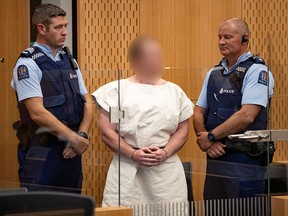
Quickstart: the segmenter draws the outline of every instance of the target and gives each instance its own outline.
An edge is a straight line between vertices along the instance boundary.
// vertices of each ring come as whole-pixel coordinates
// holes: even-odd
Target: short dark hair
[[[41,23],[42,24],[46,27],[49,28],[49,27],[51,23],[51,18],[59,16],[66,16],[66,12],[61,8],[55,5],[51,4],[41,4],[36,8],[32,17],[32,22],[33,28],[37,33],[37,25]]]
[[[136,37],[136,38],[132,40],[128,48],[128,61],[131,63],[129,64],[133,63],[141,56],[142,52],[142,48],[145,43],[149,42],[160,43],[152,36],[147,34],[143,34]]]

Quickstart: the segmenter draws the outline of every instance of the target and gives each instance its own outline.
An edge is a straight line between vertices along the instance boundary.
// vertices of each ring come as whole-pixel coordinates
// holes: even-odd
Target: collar
[[[59,48],[54,58],[53,53],[51,49],[48,45],[44,44],[40,44],[36,42],[35,41],[34,46],[35,46],[39,48],[40,48],[41,51],[54,61],[61,61],[61,59],[60,55],[62,52],[62,48]]]
[[[240,63],[245,61],[246,60],[250,57],[253,56],[251,52],[247,52],[243,54],[238,58],[236,65],[235,63],[228,71],[228,68],[227,61],[225,57],[222,58],[221,63],[221,64],[224,68],[224,72],[222,73],[227,74],[228,74],[235,70],[235,69]]]

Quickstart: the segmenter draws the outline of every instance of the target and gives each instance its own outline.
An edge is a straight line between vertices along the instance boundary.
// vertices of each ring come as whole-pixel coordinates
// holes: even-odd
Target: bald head
[[[247,51],[249,47],[249,29],[247,24],[243,19],[239,18],[232,18],[225,21],[220,25],[218,34],[220,51],[223,56],[227,58],[228,64],[234,65],[237,61],[239,57]]]
[[[225,20],[220,26],[220,27],[226,24],[228,24],[232,25],[237,32],[241,35],[243,36],[244,35],[248,35],[250,34],[248,24],[241,18],[232,18]]]

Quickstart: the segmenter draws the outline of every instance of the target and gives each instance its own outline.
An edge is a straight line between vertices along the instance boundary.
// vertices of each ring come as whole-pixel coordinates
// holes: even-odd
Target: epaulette
[[[20,53],[20,56],[23,57],[32,57],[32,55],[35,51],[36,50],[32,47],[30,47],[26,49]]]
[[[40,57],[44,56],[44,53],[40,52],[33,47],[30,47],[21,52],[20,56],[23,57],[29,57],[33,59],[34,60]]]
[[[263,59],[256,55],[256,56],[251,57],[255,63],[261,64],[265,64],[265,61]]]

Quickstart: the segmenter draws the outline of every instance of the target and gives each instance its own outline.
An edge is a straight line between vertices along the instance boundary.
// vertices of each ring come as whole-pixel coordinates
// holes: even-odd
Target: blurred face
[[[38,27],[39,32],[43,37],[47,45],[48,45],[53,48],[59,48],[63,46],[65,42],[67,34],[67,29],[68,23],[66,17],[67,16],[56,16],[58,17],[54,17],[51,19],[51,23],[48,29],[43,24],[39,24]]]
[[[226,57],[232,56],[236,56],[241,55],[246,51],[246,47],[243,45],[242,44],[242,36],[236,29],[234,25],[228,22],[226,23],[225,23],[220,26],[218,35],[219,41],[219,48],[222,55]]]
[[[144,76],[148,78],[152,78],[161,77],[163,70],[163,61],[162,50],[160,45],[158,42],[148,41],[143,44],[142,43],[141,52],[141,56],[137,59],[133,65],[135,69],[135,72],[142,76]]]

